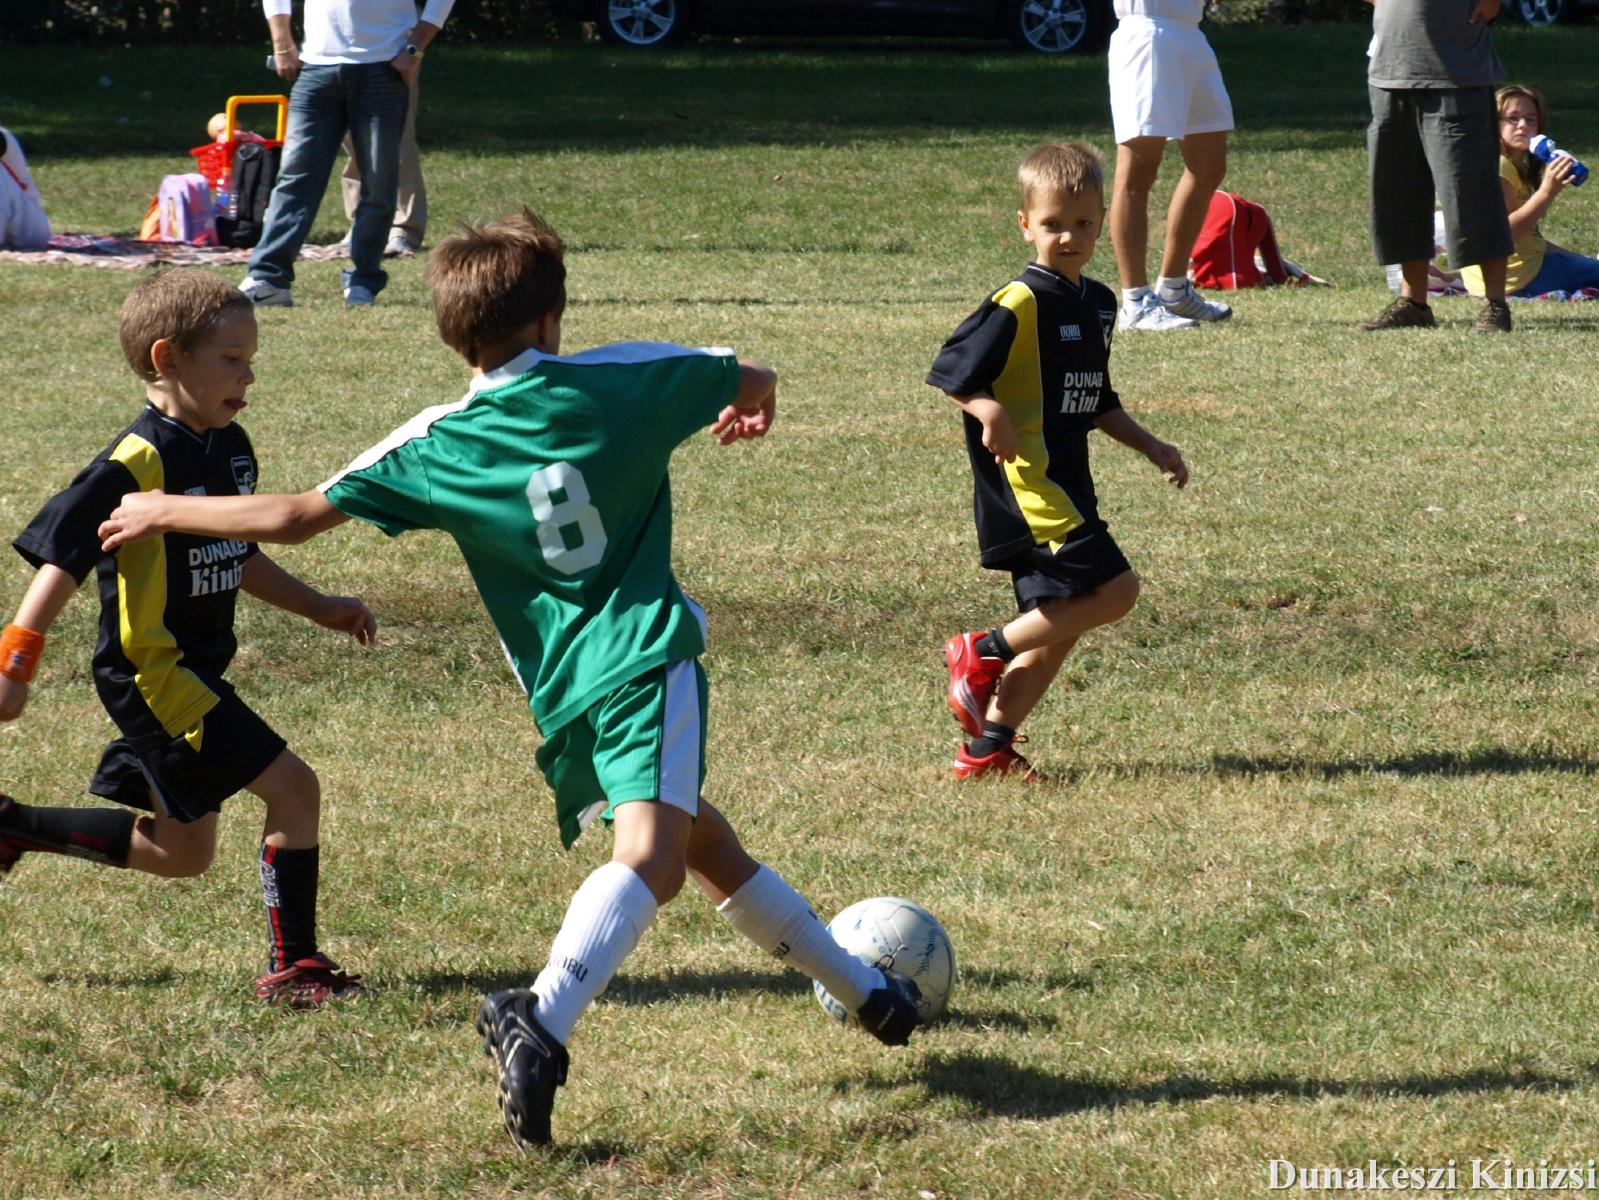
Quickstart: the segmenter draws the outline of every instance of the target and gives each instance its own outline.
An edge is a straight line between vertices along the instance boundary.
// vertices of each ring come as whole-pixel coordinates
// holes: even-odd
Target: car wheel
[[[1517,16],[1528,26],[1542,27],[1551,25],[1568,17],[1571,7],[1571,0],[1512,0],[1511,6]]]
[[[1108,3],[1104,0],[1013,0],[1007,11],[1006,32],[1012,43],[1020,49],[1043,54],[1062,54],[1095,49],[1102,43],[1108,23]],[[1533,0],[1516,0],[1520,3]]]
[[[685,0],[601,0],[598,6],[596,23],[602,37],[612,43],[634,48],[650,48],[678,43],[687,35],[689,23]]]

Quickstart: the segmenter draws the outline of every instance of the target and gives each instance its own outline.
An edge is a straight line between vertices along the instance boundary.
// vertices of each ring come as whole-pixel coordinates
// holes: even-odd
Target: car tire
[[[680,44],[689,33],[690,15],[687,0],[597,0],[595,7],[595,23],[600,36],[609,43],[634,49],[649,49]]]
[[[1011,43],[1019,49],[1035,53],[1053,55],[1091,51],[1103,46],[1110,24],[1110,6],[1107,0],[1011,0],[1005,11],[1005,32]],[[1519,3],[1533,0],[1515,0]]]
[[[1545,27],[1567,19],[1571,16],[1574,5],[1571,0],[1512,0],[1508,6],[1517,18],[1530,27]]]

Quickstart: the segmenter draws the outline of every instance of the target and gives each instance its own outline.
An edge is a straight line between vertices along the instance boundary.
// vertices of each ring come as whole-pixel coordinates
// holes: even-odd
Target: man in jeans
[[[288,123],[278,176],[268,207],[261,238],[240,289],[257,305],[290,306],[295,260],[310,231],[342,142],[349,133],[363,185],[350,236],[351,269],[343,272],[343,294],[348,307],[371,305],[388,280],[380,262],[396,205],[400,142],[406,121],[411,85],[419,73],[423,54],[446,20],[455,0],[427,0],[419,19],[413,0],[305,0],[305,48],[296,47],[291,28],[291,0],[262,0],[271,33],[277,74],[292,82]]]
[[[1368,89],[1373,117],[1368,133],[1371,192],[1371,228],[1377,261],[1402,264],[1401,296],[1373,320],[1358,326],[1367,331],[1435,325],[1427,290],[1428,263],[1433,257],[1433,190],[1443,211],[1448,259],[1452,268],[1480,265],[1487,297],[1473,329],[1479,332],[1510,332],[1512,315],[1505,301],[1506,260],[1513,247],[1498,171],[1499,148],[1494,88],[1505,72],[1492,47],[1487,26],[1500,9],[1500,0],[1367,0],[1374,3],[1374,36],[1369,51]],[[1430,179],[1432,188],[1415,184]]]

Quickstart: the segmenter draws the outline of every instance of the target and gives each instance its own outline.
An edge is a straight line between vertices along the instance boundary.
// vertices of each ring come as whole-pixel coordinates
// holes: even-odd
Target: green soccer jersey
[[[462,401],[424,410],[320,487],[330,503],[346,515],[373,523],[392,537],[412,529],[440,529],[455,538],[543,734],[552,734],[615,688],[657,667],[701,654],[705,640],[697,608],[682,593],[671,571],[671,507],[668,466],[673,449],[712,420],[738,394],[738,362],[728,350],[693,350],[661,343],[620,343],[561,358],[530,351],[476,380]]]

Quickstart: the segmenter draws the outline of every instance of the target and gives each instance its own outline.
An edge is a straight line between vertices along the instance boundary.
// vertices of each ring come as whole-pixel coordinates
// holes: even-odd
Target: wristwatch
[[[403,53],[413,58],[420,59],[423,55],[423,50],[414,43],[407,43],[403,48]]]

